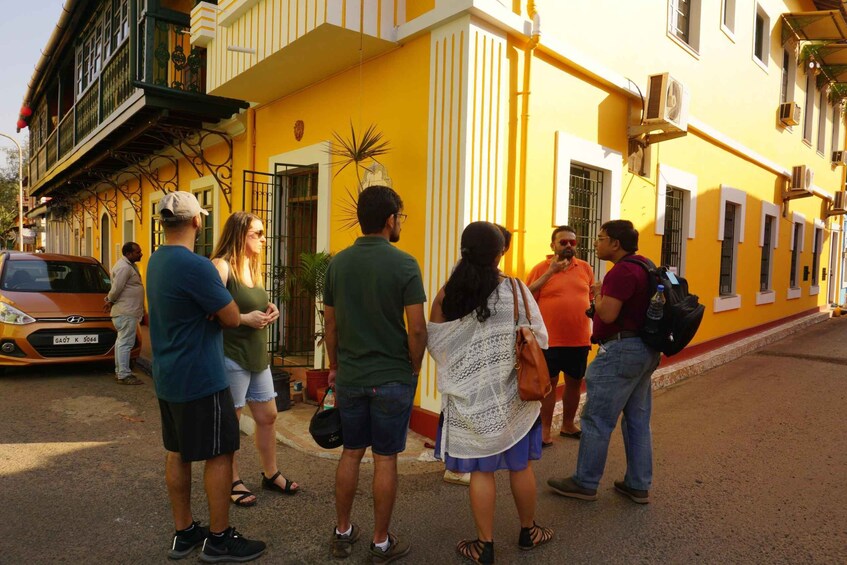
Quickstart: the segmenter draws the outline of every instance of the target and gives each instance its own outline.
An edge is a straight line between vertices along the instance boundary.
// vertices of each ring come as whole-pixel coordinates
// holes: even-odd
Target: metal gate
[[[281,358],[286,366],[313,366],[315,339],[315,303],[313,297],[303,294],[297,286],[295,274],[298,268],[301,254],[316,252],[317,227],[317,192],[318,166],[277,163],[273,173],[245,170],[243,183],[245,203],[248,190],[251,196],[250,211],[262,219],[265,227],[266,243],[263,268],[265,275],[264,283],[270,298],[280,309],[280,318],[269,328],[268,352],[271,356]]]
[[[600,268],[600,262],[595,253],[593,244],[602,223],[602,211],[604,172],[602,171],[572,164],[570,174],[568,223],[576,232],[578,243],[576,256],[590,264],[595,273],[599,276]]]

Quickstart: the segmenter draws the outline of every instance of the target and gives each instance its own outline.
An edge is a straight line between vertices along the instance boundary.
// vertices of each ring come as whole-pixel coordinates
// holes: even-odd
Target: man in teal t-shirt
[[[193,252],[194,241],[202,223],[202,216],[207,214],[192,193],[177,191],[166,194],[159,203],[160,220],[164,229],[165,243],[152,254],[147,271],[147,294],[149,306],[154,383],[159,400],[163,441],[166,452],[166,482],[176,530],[168,556],[173,559],[184,558],[202,544],[202,561],[249,561],[260,556],[267,547],[264,542],[245,539],[230,525],[228,515],[232,477],[232,455],[239,447],[239,425],[224,368],[222,329],[236,327],[241,323],[239,310],[210,261]],[[191,508],[191,461],[205,461],[204,483],[209,506],[210,522],[208,529],[194,520]]]
[[[402,200],[393,189],[382,186],[370,186],[358,196],[357,215],[363,234],[352,246],[338,253],[327,269],[324,296],[327,352],[330,364],[329,384],[334,385],[342,424],[343,450],[336,475],[336,502],[337,522],[331,544],[333,558],[346,558],[352,553],[352,545],[359,537],[359,528],[349,520],[357,487],[359,465],[367,447],[371,447],[374,459],[374,532],[370,550],[376,562],[392,561],[408,553],[411,545],[388,532],[396,492],[397,478],[396,458],[405,448],[407,432],[427,337],[423,305],[426,299],[419,267],[413,257],[390,244],[399,241],[402,224],[406,217],[402,212]],[[404,313],[409,326],[407,334]]]

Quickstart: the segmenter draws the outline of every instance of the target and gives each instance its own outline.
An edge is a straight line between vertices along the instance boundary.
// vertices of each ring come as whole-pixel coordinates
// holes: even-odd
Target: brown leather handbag
[[[514,320],[516,328],[515,355],[515,367],[517,375],[519,397],[525,401],[543,400],[552,390],[551,380],[545,358],[534,333],[530,327],[519,326],[519,314],[517,290],[519,288],[523,300],[527,321],[531,324],[531,315],[525,291],[523,285],[517,283],[514,278],[510,278],[514,301]]]

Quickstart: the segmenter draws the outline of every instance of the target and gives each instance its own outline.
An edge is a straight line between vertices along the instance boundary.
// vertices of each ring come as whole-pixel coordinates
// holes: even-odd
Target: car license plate
[[[93,334],[95,335],[57,335],[53,337],[53,345],[65,345],[88,344],[95,344],[99,342],[99,335]]]

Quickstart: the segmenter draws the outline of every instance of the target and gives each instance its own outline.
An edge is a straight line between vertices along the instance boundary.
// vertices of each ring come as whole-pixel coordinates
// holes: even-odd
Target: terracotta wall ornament
[[[296,140],[299,141],[302,139],[304,132],[304,128],[305,128],[303,120],[297,120],[294,125],[294,135]]]

